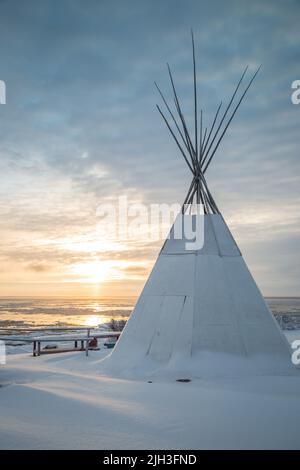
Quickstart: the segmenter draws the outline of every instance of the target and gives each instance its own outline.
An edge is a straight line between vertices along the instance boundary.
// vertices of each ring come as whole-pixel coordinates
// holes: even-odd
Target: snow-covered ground
[[[34,358],[27,353],[9,355],[7,365],[0,368],[0,449],[130,449],[153,448],[164,449],[221,448],[300,448],[299,424],[300,420],[300,376],[265,377],[195,380],[188,383],[162,381],[150,383],[146,381],[105,377],[99,373],[99,362],[109,351],[103,350],[91,352],[88,358],[82,352],[50,355]],[[300,333],[292,332],[291,340],[300,337]]]

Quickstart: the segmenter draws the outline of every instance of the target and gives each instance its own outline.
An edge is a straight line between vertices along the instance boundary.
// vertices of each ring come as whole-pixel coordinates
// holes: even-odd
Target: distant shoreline
[[[84,297],[68,296],[0,296],[0,300],[22,299],[27,300],[62,300],[94,300],[92,301],[101,300],[101,301],[108,300],[124,300],[126,299],[135,300],[139,297],[138,296],[102,296],[94,297],[88,296]],[[300,299],[300,296],[289,296],[267,295],[263,297],[266,299]]]
[[[27,300],[86,300],[97,301],[97,300],[101,301],[110,300],[137,300],[138,296],[139,295],[135,296],[115,296],[111,297],[107,296],[100,297],[100,296],[96,297],[92,297],[88,296],[87,297],[65,296],[0,296],[0,301],[3,300],[10,300],[14,299]]]

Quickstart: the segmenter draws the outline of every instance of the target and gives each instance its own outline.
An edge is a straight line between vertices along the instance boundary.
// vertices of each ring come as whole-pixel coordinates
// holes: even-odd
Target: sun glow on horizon
[[[72,267],[72,273],[77,277],[76,281],[80,282],[99,283],[114,280],[119,280],[125,277],[124,273],[122,270],[130,265],[130,263],[124,260],[95,260],[90,262],[78,263]]]
[[[91,315],[86,319],[85,324],[86,326],[95,327],[96,327],[105,323],[106,321],[107,323],[107,317],[96,315]]]
[[[113,270],[111,261],[102,261],[96,260],[98,261],[79,263],[72,267],[72,273],[78,276],[78,281],[87,281],[93,283],[100,283],[104,281],[112,278]]]

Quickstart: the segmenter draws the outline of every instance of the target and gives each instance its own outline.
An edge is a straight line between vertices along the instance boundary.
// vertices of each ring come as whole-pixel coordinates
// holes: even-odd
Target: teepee
[[[226,376],[289,373],[293,371],[288,344],[267,306],[262,295],[249,271],[240,251],[218,208],[206,182],[206,172],[235,114],[259,70],[255,72],[243,92],[239,91],[247,70],[245,69],[222,116],[219,118],[222,102],[218,107],[209,130],[202,130],[202,110],[198,113],[194,39],[192,34],[194,93],[194,134],[192,138],[184,118],[169,65],[168,71],[174,96],[177,119],[157,84],[157,88],[172,122],[172,126],[159,106],[156,106],[176,143],[192,175],[192,180],[180,214],[175,223],[180,225],[188,221],[195,226],[194,237],[204,235],[202,245],[193,249],[184,235],[180,238],[175,236],[173,227],[160,252],[157,260],[123,332],[113,351],[102,363],[105,370],[129,376],[160,377],[177,379],[210,376]],[[195,202],[203,208],[202,213],[191,214],[191,206]]]

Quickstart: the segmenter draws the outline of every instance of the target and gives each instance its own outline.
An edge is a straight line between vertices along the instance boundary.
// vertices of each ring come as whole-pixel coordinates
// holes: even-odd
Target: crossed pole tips
[[[222,100],[217,109],[210,127],[203,129],[203,110],[198,111],[197,76],[194,35],[191,29],[193,69],[194,126],[194,134],[192,138],[188,128],[177,93],[171,69],[167,62],[167,68],[173,94],[175,110],[172,110],[156,81],[155,84],[164,105],[171,119],[171,124],[159,105],[156,106],[165,123],[189,168],[193,175],[193,178],[183,205],[182,211],[185,212],[196,200],[197,204],[201,203],[204,209],[204,213],[220,213],[206,182],[205,174],[226,132],[245,96],[253,82],[261,67],[260,65],[249,81],[243,92],[242,92],[238,98],[240,87],[247,72],[248,65],[244,70],[225,109],[224,113],[220,117],[220,111],[222,107]]]

